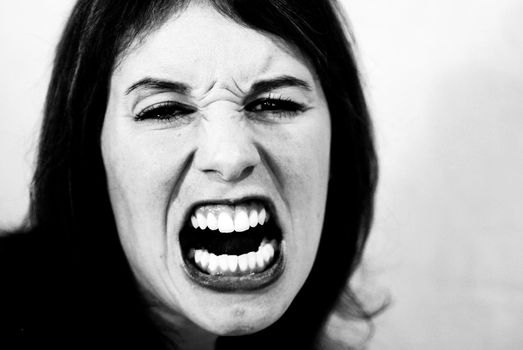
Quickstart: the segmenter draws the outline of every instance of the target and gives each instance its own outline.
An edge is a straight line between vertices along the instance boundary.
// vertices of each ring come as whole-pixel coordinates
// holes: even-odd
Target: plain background
[[[376,330],[369,349],[523,349],[523,2],[516,0],[344,0],[357,39],[363,75],[375,123],[381,170],[375,222],[363,265],[355,280],[364,293],[389,294],[393,301],[387,312],[375,320]],[[0,108],[0,227],[14,225],[24,216],[28,203],[28,185],[33,167],[35,145],[54,48],[72,4],[71,0],[0,2]]]

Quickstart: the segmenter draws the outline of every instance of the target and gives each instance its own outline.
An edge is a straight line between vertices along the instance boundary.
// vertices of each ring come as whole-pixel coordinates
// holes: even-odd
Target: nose
[[[198,148],[195,155],[194,163],[199,170],[209,175],[214,176],[225,182],[237,182],[248,176],[261,161],[259,152],[246,122],[241,120],[241,117],[229,116],[216,116],[213,121],[210,119],[203,121],[203,131],[200,135],[198,143]]]

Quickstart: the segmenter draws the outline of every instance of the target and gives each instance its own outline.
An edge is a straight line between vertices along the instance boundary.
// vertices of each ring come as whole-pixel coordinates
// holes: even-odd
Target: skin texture
[[[284,313],[306,280],[314,261],[322,229],[328,183],[331,128],[328,108],[320,85],[314,72],[300,54],[275,38],[240,25],[202,4],[191,4],[186,10],[174,16],[124,55],[113,73],[108,104],[101,136],[101,144],[110,197],[122,245],[138,282],[150,302],[151,309],[165,330],[184,329],[187,339],[176,339],[188,348],[195,345],[190,335],[212,346],[215,335],[252,333],[270,325]],[[265,195],[273,200],[283,231],[286,266],[281,278],[262,290],[247,292],[218,292],[196,285],[185,275],[178,237],[191,205],[202,200],[236,199],[252,195]],[[136,120],[135,116],[152,105],[174,100],[192,108],[194,112],[166,120]],[[301,103],[305,108],[291,115],[273,111],[246,112],[245,106],[254,100],[270,96]],[[306,82],[311,88],[288,86],[254,96],[248,94],[253,82],[283,76],[291,76]],[[182,82],[191,88],[184,94],[168,89],[139,87],[128,93],[129,87],[144,78]]]

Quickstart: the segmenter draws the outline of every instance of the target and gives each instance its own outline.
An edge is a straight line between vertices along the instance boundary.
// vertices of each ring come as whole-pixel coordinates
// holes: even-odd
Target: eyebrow
[[[297,87],[303,89],[307,91],[312,91],[310,84],[303,80],[294,77],[292,76],[284,75],[271,79],[265,80],[261,80],[254,83],[250,89],[249,95],[257,95],[274,90],[279,88],[290,87]]]
[[[297,87],[309,91],[313,91],[309,83],[301,79],[288,75],[284,75],[272,79],[262,80],[256,82],[252,85],[248,94],[252,96],[257,95],[281,88],[288,87]],[[187,84],[179,82],[152,78],[143,78],[126,89],[126,95],[127,95],[136,90],[141,89],[164,90],[172,91],[177,93],[186,95],[190,93],[191,89]]]
[[[126,91],[127,95],[134,91],[138,89],[166,90],[175,92],[181,94],[187,95],[192,89],[186,84],[179,82],[150,78],[144,78],[130,86]]]

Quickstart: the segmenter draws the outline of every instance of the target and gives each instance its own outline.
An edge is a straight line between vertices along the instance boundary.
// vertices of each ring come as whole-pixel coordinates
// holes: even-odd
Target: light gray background
[[[381,163],[381,174],[375,223],[363,266],[355,280],[357,287],[370,294],[388,291],[392,298],[390,310],[376,320],[376,332],[369,349],[523,349],[523,2],[516,0],[344,0],[358,41],[368,96],[376,126],[376,134]],[[0,137],[0,227],[16,224],[24,216],[28,202],[28,192],[41,113],[54,47],[72,4],[71,0],[0,2],[0,94],[1,98]]]

